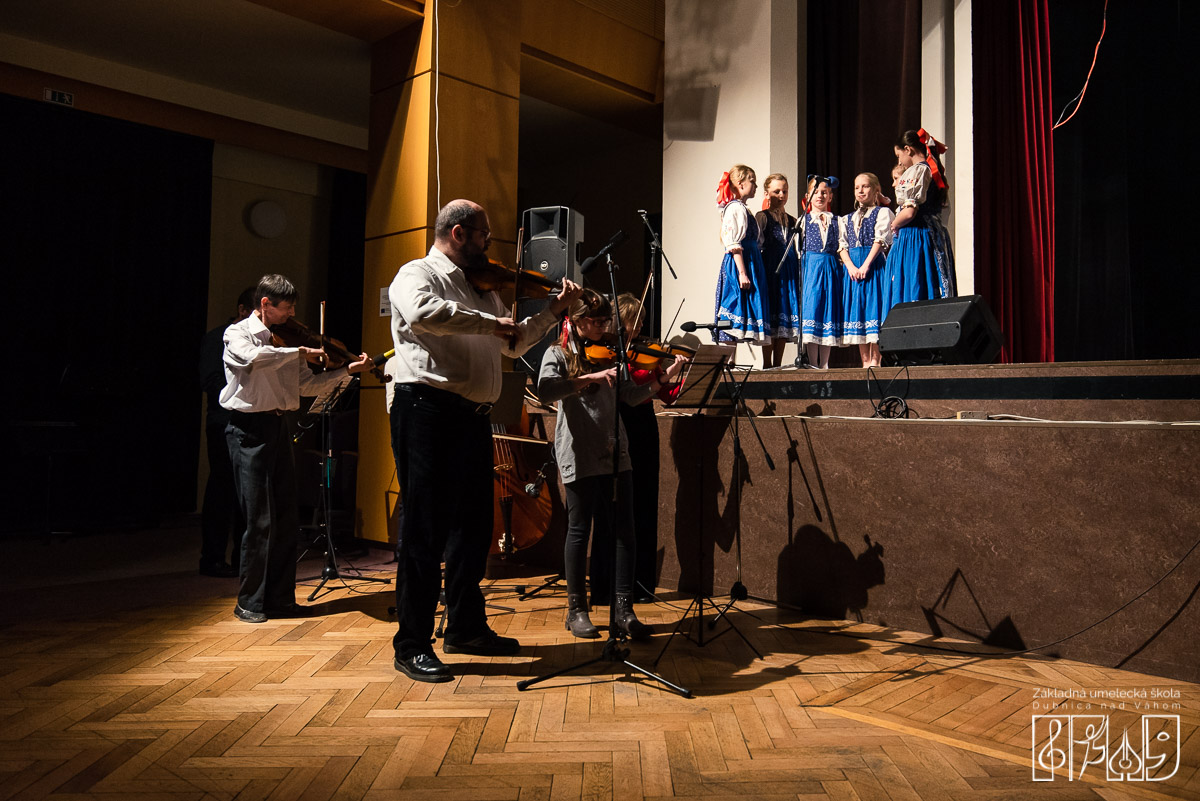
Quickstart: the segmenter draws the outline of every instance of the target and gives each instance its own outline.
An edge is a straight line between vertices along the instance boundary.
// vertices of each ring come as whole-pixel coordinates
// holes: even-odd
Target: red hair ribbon
[[[716,197],[717,203],[719,207],[723,207],[732,201],[738,198],[730,179],[730,175],[727,170],[723,174],[718,185]]]
[[[918,139],[934,157],[926,160],[926,164],[930,171],[934,182],[942,189],[946,189],[947,185],[939,167],[936,156],[946,153],[947,147],[926,131],[922,127],[918,132]]]
[[[568,350],[570,347],[570,339],[571,325],[570,318],[568,316],[563,320],[561,332],[561,347]]]

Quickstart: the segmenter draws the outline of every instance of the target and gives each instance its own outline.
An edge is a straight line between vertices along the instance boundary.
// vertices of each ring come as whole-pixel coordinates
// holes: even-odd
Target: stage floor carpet
[[[667,648],[656,670],[695,695],[687,700],[644,678],[607,664],[518,691],[516,683],[593,657],[603,641],[576,641],[564,631],[565,596],[561,586],[524,601],[502,585],[488,599],[515,611],[494,611],[492,627],[523,642],[520,656],[503,658],[447,656],[457,678],[446,684],[416,684],[392,668],[392,585],[340,584],[315,603],[316,617],[245,625],[232,616],[237,581],[199,577],[194,570],[195,529],[188,527],[139,535],[0,542],[0,555],[16,576],[0,593],[0,799],[641,799],[1094,799],[1157,798],[1200,799],[1200,685],[1033,655],[1001,655],[982,646],[847,621],[815,620],[761,603],[742,602],[727,616],[764,656],[761,660],[721,621],[703,648],[679,636]],[[672,592],[637,610],[660,633],[632,646],[631,661],[650,668],[691,598]],[[1107,724],[1106,735],[1052,770],[1070,726],[1081,738],[1086,716]],[[1126,728],[1132,751],[1160,765],[1148,775],[1106,777],[1115,765]],[[381,551],[360,563],[374,575],[391,575]],[[304,560],[301,577],[320,572],[321,560]],[[315,581],[296,589],[303,603]],[[1102,754],[1107,764],[1079,765]]]

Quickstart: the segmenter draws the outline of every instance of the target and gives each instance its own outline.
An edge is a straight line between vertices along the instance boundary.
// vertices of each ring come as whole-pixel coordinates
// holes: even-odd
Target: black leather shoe
[[[519,641],[514,638],[500,636],[489,630],[484,634],[465,640],[452,640],[447,639],[443,641],[443,652],[449,654],[467,654],[483,656],[507,656],[517,654],[521,648]]]
[[[224,578],[238,577],[239,571],[230,565],[223,562],[213,562],[202,560],[199,565],[199,575]]]
[[[437,683],[451,681],[453,677],[449,667],[442,662],[434,654],[417,654],[406,659],[402,659],[398,657],[394,659],[394,666],[396,670],[403,673],[414,681]]]
[[[268,621],[268,616],[261,612],[256,612],[244,609],[239,605],[235,605],[235,617],[243,622],[252,623],[261,623]]]
[[[301,605],[296,603],[293,603],[287,606],[278,608],[270,607],[264,610],[266,615],[270,618],[305,618],[310,616],[312,612],[311,607]]]

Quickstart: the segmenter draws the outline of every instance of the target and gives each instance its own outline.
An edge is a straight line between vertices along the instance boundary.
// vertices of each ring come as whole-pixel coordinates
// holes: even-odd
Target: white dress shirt
[[[392,310],[392,333],[396,354],[389,366],[396,384],[421,383],[452,392],[476,403],[493,403],[499,398],[502,384],[501,354],[517,358],[545,335],[558,319],[558,315],[548,309],[519,322],[520,333],[515,347],[493,334],[496,320],[510,314],[494,291],[477,292],[469,283],[465,273],[434,245],[425,258],[412,261],[401,267],[388,289]]]
[[[231,325],[225,330],[223,359],[226,384],[220,395],[220,405],[227,410],[246,412],[288,411],[298,409],[301,395],[316,396],[349,379],[347,371],[341,368],[314,375],[298,348],[277,347],[270,344],[271,332],[255,313],[247,318]]]

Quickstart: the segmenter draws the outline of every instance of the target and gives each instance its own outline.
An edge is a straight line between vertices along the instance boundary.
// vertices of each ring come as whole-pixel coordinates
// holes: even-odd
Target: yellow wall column
[[[433,223],[440,206],[455,198],[470,198],[487,208],[493,233],[492,252],[503,260],[512,252],[517,227],[516,188],[517,179],[520,39],[520,6],[506,3],[461,3],[452,8],[430,3],[424,21],[375,44],[373,58],[364,285],[363,349],[375,354],[391,347],[390,318],[379,316],[380,297],[404,262],[424,256],[433,240]],[[364,392],[361,399],[357,485],[358,537],[382,542],[395,540],[394,515],[398,493],[383,392]],[[491,498],[462,500],[490,504]]]

